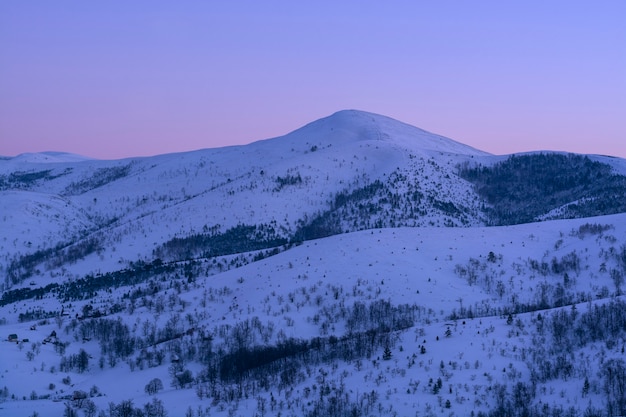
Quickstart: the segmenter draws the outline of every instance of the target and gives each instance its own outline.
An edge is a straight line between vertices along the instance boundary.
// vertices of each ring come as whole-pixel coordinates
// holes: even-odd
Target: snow
[[[93,230],[85,224],[85,218],[100,228],[107,227],[110,238],[123,241],[116,251],[134,256],[149,257],[154,246],[173,237],[201,232],[205,226],[219,225],[223,230],[238,224],[254,224],[276,222],[293,231],[296,221],[304,216],[312,217],[324,209],[336,193],[380,179],[384,180],[399,167],[407,167],[407,172],[421,182],[419,170],[432,181],[430,188],[447,181],[446,188],[458,195],[469,193],[469,184],[444,178],[454,172],[456,163],[467,155],[487,155],[463,145],[387,118],[363,112],[344,111],[306,126],[283,137],[261,141],[249,145],[115,161],[90,161],[70,162],[65,158],[56,163],[44,163],[38,158],[0,161],[0,173],[7,175],[13,172],[34,173],[51,170],[47,177],[28,184],[28,191],[58,196],[79,211],[79,227],[70,226],[68,230],[55,230],[58,244],[78,239],[76,229]],[[73,184],[82,184],[90,178],[98,179],[99,171],[127,169],[127,175],[92,189],[79,189],[77,194],[71,192]],[[304,183],[275,192],[276,178],[298,174]],[[119,265],[121,257],[109,253],[110,261],[103,261],[100,270],[111,270]],[[434,161],[433,151],[464,152],[460,155],[436,155],[442,166],[438,168],[425,161]],[[7,234],[7,241],[19,240],[28,232],[22,228]],[[4,230],[10,230],[11,218],[3,217],[0,223]],[[0,251],[11,253],[16,249],[0,241]],[[52,240],[44,239],[37,241],[51,247]],[[36,217],[26,216],[25,221],[31,222]]]
[[[95,159],[92,158],[76,154],[60,152],[41,152],[39,153],[26,153],[20,154],[10,159],[12,163],[35,163],[50,164],[72,162],[92,161]]]
[[[366,375],[390,367],[381,386],[373,385],[381,392],[398,389],[392,404],[401,414],[412,413],[430,403],[434,408],[437,398],[422,390],[428,379],[440,377],[439,365],[443,360],[445,368],[456,366],[443,389],[462,392],[445,398],[467,398],[462,403],[454,405],[454,410],[461,415],[476,409],[465,386],[479,385],[485,405],[489,403],[486,374],[494,380],[506,382],[506,372],[527,372],[516,351],[528,347],[529,335],[510,336],[510,328],[500,316],[453,321],[446,318],[462,302],[467,306],[484,301],[497,305],[500,301],[477,286],[470,286],[454,272],[455,265],[473,257],[486,257],[490,250],[502,256],[503,270],[511,274],[515,263],[522,263],[529,258],[542,258],[559,239],[566,239],[560,249],[561,253],[593,251],[585,260],[583,269],[590,272],[599,270],[598,244],[595,239],[570,236],[570,232],[590,219],[557,221],[511,227],[455,229],[424,228],[385,229],[359,232],[308,242],[276,256],[202,280],[197,288],[181,294],[190,304],[185,311],[197,310],[203,287],[229,287],[232,293],[207,307],[207,326],[219,320],[231,324],[250,316],[259,316],[262,322],[273,321],[279,325],[287,316],[296,323],[285,328],[288,337],[306,338],[317,335],[319,330],[310,321],[316,310],[310,305],[284,312],[289,303],[281,305],[280,300],[304,287],[314,297],[313,285],[324,295],[323,305],[330,306],[334,301],[327,294],[334,285],[342,288],[341,302],[349,306],[352,302],[391,299],[397,304],[412,303],[433,311],[428,322],[420,322],[416,327],[401,335],[393,360],[372,365],[366,363],[362,372],[356,372],[351,365],[341,365],[351,376],[345,381],[349,387],[361,386]],[[159,377],[167,384],[168,379],[166,366],[131,372],[124,364],[112,369],[99,370],[95,358],[87,374],[50,372],[58,357],[50,345],[42,346],[42,352],[30,363],[25,356],[33,342],[40,341],[53,330],[61,331],[54,323],[40,326],[34,331],[29,330],[30,323],[15,323],[16,312],[4,311],[11,323],[1,327],[5,334],[14,333],[31,340],[21,352],[15,344],[3,342],[0,347],[3,363],[0,374],[17,398],[28,397],[33,390],[40,395],[50,392],[46,387],[53,382],[59,395],[78,389],[88,391],[95,383],[107,398],[96,398],[99,407],[133,397],[137,406],[150,400],[142,388],[151,378]],[[166,388],[160,397],[170,409],[171,414],[182,413],[187,408],[177,404],[204,405],[191,391]],[[612,235],[626,236],[626,215],[616,215],[593,219],[596,223],[613,225]],[[40,401],[9,401],[2,406],[13,412],[38,409]],[[609,277],[586,280],[580,275],[578,285],[582,292],[594,285],[609,284]],[[79,348],[89,349],[97,358],[98,348],[93,342],[72,341],[69,351],[76,353]],[[150,317],[150,313],[138,310],[134,315],[119,314],[125,322],[134,323]],[[422,381],[416,395],[404,394],[411,381]],[[527,282],[515,290],[521,298],[533,294]],[[415,368],[406,369],[406,356],[419,355]],[[73,387],[65,386],[61,380],[67,373],[71,376]],[[422,344],[426,339],[427,354],[419,354],[418,345]],[[531,314],[517,315],[528,327]],[[446,338],[444,333],[448,322],[453,330],[451,337]],[[51,300],[36,303],[44,308]],[[392,378],[388,373],[395,369],[398,374]],[[252,402],[244,402],[246,407],[255,408]],[[573,393],[566,398],[573,400],[577,398]],[[353,297],[355,287],[360,294]],[[61,409],[57,402],[51,405]]]
[[[153,378],[161,378],[165,387],[158,395],[172,416],[183,415],[188,407],[210,409],[212,415],[255,415],[258,395],[269,400],[270,392],[263,392],[234,404],[200,399],[193,389],[174,389],[170,384],[169,355],[161,366],[132,369],[127,362],[99,367],[100,349],[98,342],[77,337],[66,327],[87,303],[104,310],[117,302],[125,308],[108,318],[118,318],[139,333],[145,322],[161,328],[177,314],[186,330],[192,327],[218,333],[219,325],[233,325],[256,317],[264,324],[273,323],[276,330],[266,343],[277,342],[279,329],[288,337],[301,339],[344,335],[347,329],[338,312],[355,304],[389,300],[395,305],[417,305],[420,309],[414,327],[395,333],[391,360],[382,360],[383,351],[358,363],[337,360],[305,370],[305,380],[281,392],[274,390],[270,394],[288,402],[287,395],[305,400],[305,391],[322,378],[344,383],[351,398],[373,391],[379,392],[381,404],[401,415],[461,415],[490,410],[494,403],[492,385],[528,380],[530,372],[523,356],[531,354],[537,312],[515,315],[521,326],[508,324],[501,312],[515,302],[532,304],[540,295],[543,284],[563,283],[563,274],[540,274],[531,261],[550,263],[574,252],[580,261],[580,270],[571,271],[571,292],[589,298],[576,304],[581,313],[593,304],[619,298],[609,271],[618,265],[610,253],[626,244],[626,214],[571,220],[557,220],[506,227],[484,227],[476,216],[468,227],[429,227],[446,221],[445,215],[434,211],[417,220],[415,226],[364,230],[303,242],[276,255],[217,273],[214,269],[189,282],[183,277],[167,276],[168,287],[156,296],[180,298],[158,314],[140,303],[130,312],[127,293],[149,284],[100,291],[94,299],[66,302],[49,296],[5,305],[0,309],[0,389],[6,385],[11,397],[0,403],[0,415],[62,415],[67,394],[97,386],[101,394],[91,397],[100,410],[130,398],[138,408],[152,399],[143,388]],[[396,186],[399,194],[415,181],[425,193],[472,208],[480,204],[469,185],[455,175],[456,165],[464,161],[489,162],[498,158],[448,139],[379,115],[347,109],[283,136],[242,146],[114,161],[97,161],[67,154],[44,153],[0,160],[0,173],[52,171],[48,176],[30,182],[21,189],[0,191],[0,266],[5,270],[14,257],[96,235],[103,249],[73,262],[41,270],[18,286],[33,288],[124,268],[136,260],[152,260],[154,248],[174,237],[183,237],[214,226],[223,231],[238,224],[276,224],[281,230],[293,231],[298,220],[325,210],[336,193],[390,178],[396,172],[408,178]],[[541,402],[584,410],[588,404],[604,406],[597,370],[608,349],[597,342],[576,351],[596,386],[587,399],[580,398],[583,378],[537,384]],[[51,343],[38,345],[55,330],[62,341],[70,342],[66,355],[85,350],[92,356],[87,372],[59,372],[60,356]],[[67,312],[68,317],[19,322],[19,314],[37,309]],[[74,193],[68,191],[72,185],[120,171],[125,175]],[[481,268],[478,282],[472,284],[458,272],[473,262]],[[303,182],[276,191],[276,178],[299,174]],[[586,236],[576,232],[585,224],[607,225],[606,231]],[[452,319],[452,314],[471,307],[477,317]],[[443,389],[435,396],[428,380],[443,379]],[[616,172],[626,172],[624,160],[609,159]],[[30,342],[10,343],[4,339],[13,333]],[[196,376],[202,365],[194,361],[185,365]],[[225,265],[239,257],[233,255],[218,258]],[[198,318],[194,327],[187,323],[186,315]],[[300,415],[301,407],[280,413]],[[47,399],[30,400],[32,391]],[[493,280],[493,289],[480,281]],[[606,288],[609,296],[597,297]]]

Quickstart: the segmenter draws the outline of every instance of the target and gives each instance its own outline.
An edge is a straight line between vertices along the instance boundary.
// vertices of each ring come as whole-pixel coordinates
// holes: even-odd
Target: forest
[[[459,168],[459,175],[474,184],[477,191],[490,205],[486,210],[493,225],[505,225],[525,223],[539,220],[553,210],[558,209],[557,218],[570,218],[589,217],[624,212],[626,208],[626,177],[613,172],[609,165],[593,161],[587,156],[573,154],[539,153],[537,154],[511,155],[506,160],[490,166],[472,166],[468,163]]]

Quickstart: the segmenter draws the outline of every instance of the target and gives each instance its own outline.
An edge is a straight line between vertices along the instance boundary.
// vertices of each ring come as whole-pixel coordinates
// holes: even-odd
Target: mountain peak
[[[338,111],[326,117],[316,120],[289,134],[288,136],[304,136],[308,138],[313,136],[324,137],[330,140],[334,143],[352,141],[385,141],[410,150],[421,151],[437,151],[455,154],[476,155],[489,155],[489,154],[443,136],[432,133],[389,117],[374,113],[352,109]]]

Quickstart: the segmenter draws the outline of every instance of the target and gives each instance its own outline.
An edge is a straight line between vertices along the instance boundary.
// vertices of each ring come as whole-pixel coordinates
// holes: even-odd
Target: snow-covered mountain
[[[378,115],[354,111],[344,111],[312,123],[283,137],[257,142],[250,145],[116,161],[87,160],[75,162],[62,157],[54,164],[48,157],[22,156],[0,162],[3,214],[1,226],[6,238],[0,244],[0,252],[5,254],[2,265],[6,267],[15,257],[66,246],[94,236],[101,246],[98,264],[101,270],[112,270],[129,261],[152,259],[155,248],[168,240],[206,232],[223,232],[237,225],[271,225],[277,235],[289,238],[316,217],[330,210],[340,194],[354,200],[352,193],[365,189],[366,198],[357,197],[359,201],[389,193],[391,197],[403,195],[411,196],[410,213],[403,213],[392,200],[387,205],[397,213],[375,216],[343,213],[341,229],[352,230],[373,226],[403,225],[452,224],[482,224],[478,198],[469,183],[459,180],[454,172],[459,161],[487,154],[447,139]],[[441,208],[452,201],[463,206],[459,215],[445,215]],[[65,214],[57,212],[63,205]]]
[[[517,411],[522,415],[554,415],[559,409],[578,415],[595,412],[615,415],[626,409],[626,399],[611,390],[615,369],[626,371],[619,357],[626,334],[618,324],[597,336],[581,335],[593,314],[608,314],[618,323],[626,309],[621,299],[626,260],[626,161],[616,158],[541,152],[498,157],[380,115],[348,109],[319,120],[286,135],[241,146],[113,161],[103,161],[50,152],[0,159],[0,268],[2,289],[0,330],[30,342],[0,344],[0,410],[16,415],[55,409],[91,415],[94,406],[106,415],[155,415],[160,404],[172,415],[463,415]]]

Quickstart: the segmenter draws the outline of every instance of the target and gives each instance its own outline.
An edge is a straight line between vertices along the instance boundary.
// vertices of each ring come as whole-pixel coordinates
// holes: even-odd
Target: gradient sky
[[[281,135],[341,109],[357,109],[380,113],[495,154],[535,150],[558,150],[626,156],[626,1],[528,1],[355,1],[208,1],[113,0],[101,1],[0,1],[0,155],[12,156],[24,152],[65,151],[103,159],[150,155],[245,143]]]

